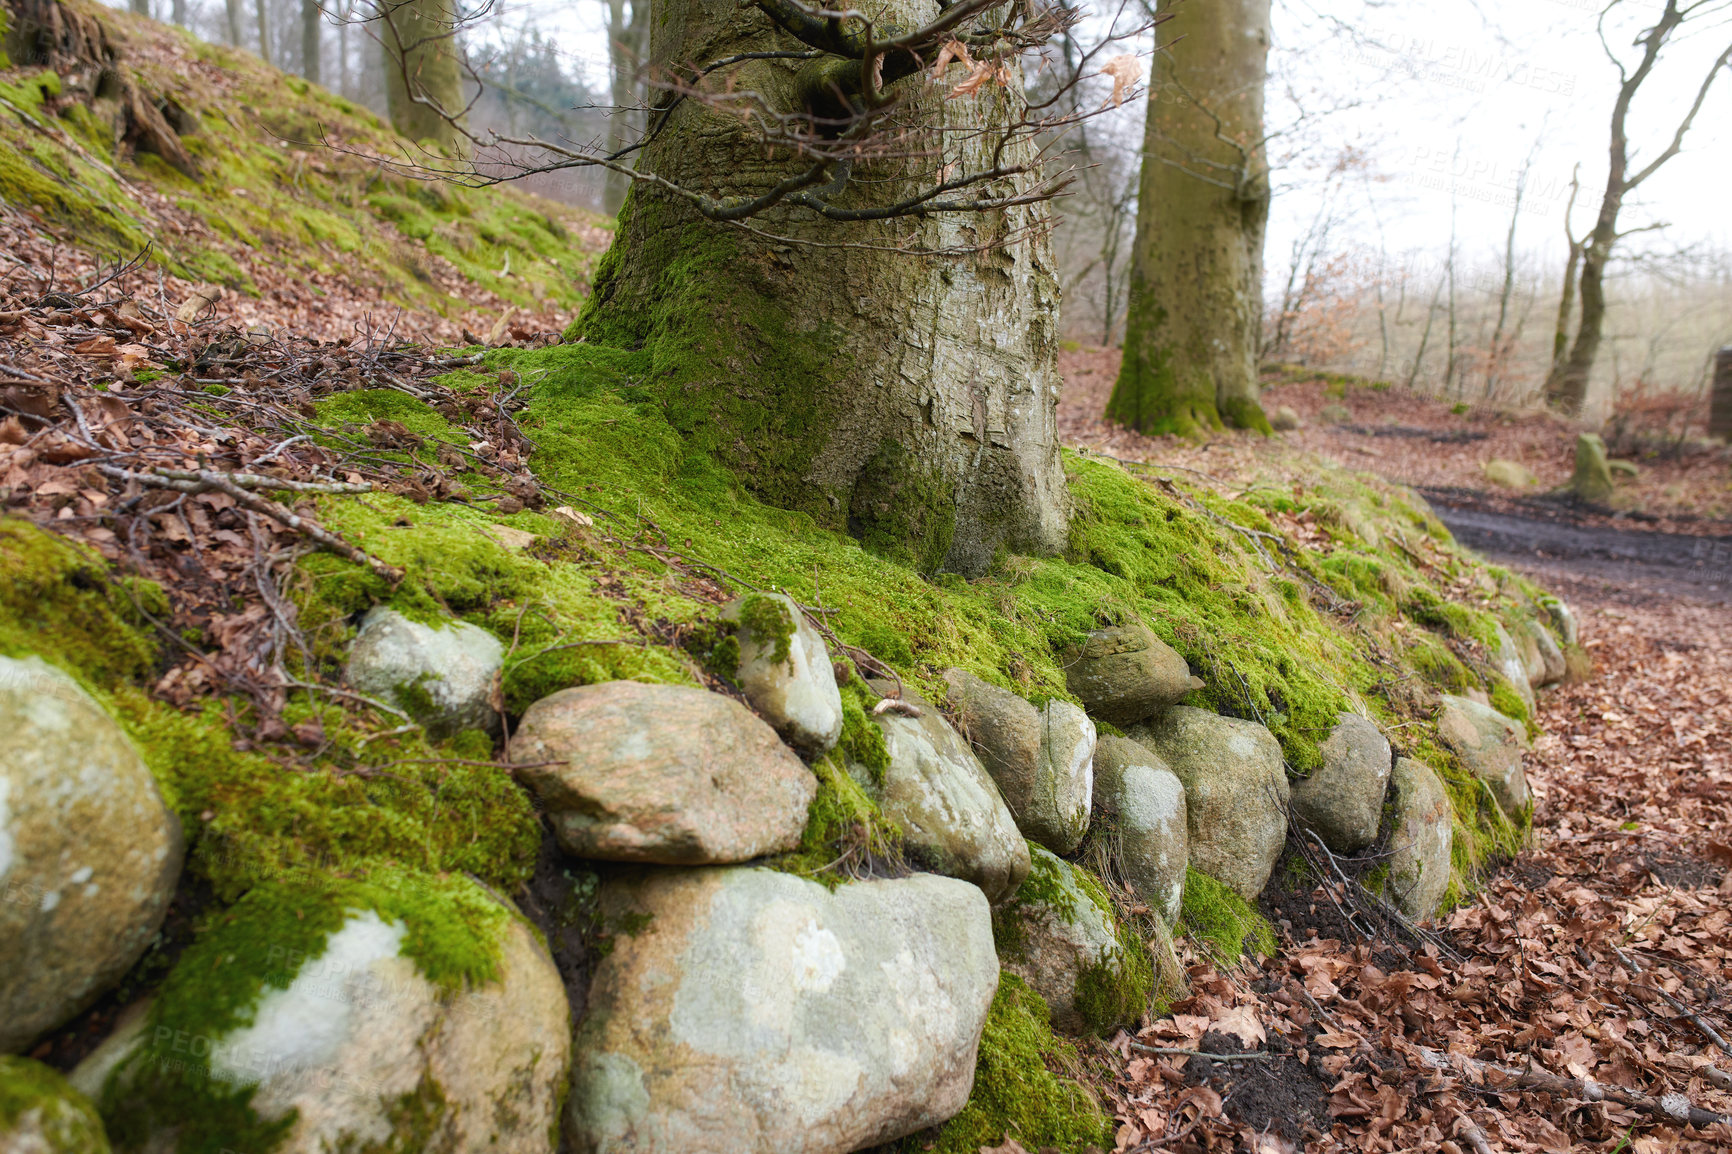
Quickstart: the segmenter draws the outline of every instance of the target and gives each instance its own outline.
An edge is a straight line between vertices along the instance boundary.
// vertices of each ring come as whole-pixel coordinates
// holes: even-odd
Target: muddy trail
[[[1421,489],[1438,515],[1458,540],[1494,561],[1527,572],[1542,581],[1556,578],[1595,583],[1624,601],[1682,600],[1717,606],[1732,605],[1732,535],[1695,535],[1604,525],[1602,517],[1583,517],[1562,503],[1536,501],[1494,503],[1472,490],[1426,487]]]

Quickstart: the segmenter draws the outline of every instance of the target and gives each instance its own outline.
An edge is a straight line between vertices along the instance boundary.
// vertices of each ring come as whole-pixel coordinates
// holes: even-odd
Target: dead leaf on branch
[[[1120,106],[1126,95],[1142,79],[1142,69],[1140,61],[1134,55],[1122,54],[1109,60],[1103,65],[1101,74],[1111,78],[1113,82],[1112,92],[1100,107],[1104,109],[1109,106],[1116,108]]]

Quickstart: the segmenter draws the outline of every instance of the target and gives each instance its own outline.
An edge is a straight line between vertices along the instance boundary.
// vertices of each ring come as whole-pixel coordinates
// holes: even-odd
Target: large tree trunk
[[[638,76],[648,24],[648,0],[607,0],[609,15],[608,28],[612,110],[608,119],[607,148],[609,154],[616,154],[629,143],[640,119],[637,114],[625,111],[639,103]],[[621,210],[631,181],[625,174],[611,171],[606,174],[603,196],[603,210],[615,215]],[[628,20],[626,13],[629,4],[631,14]]]
[[[457,155],[466,149],[463,135],[453,120],[463,107],[463,80],[455,32],[455,18],[450,0],[404,0],[387,4],[379,31],[391,123],[397,132],[416,142],[430,141],[448,155]]]
[[[322,15],[319,0],[301,0],[301,34],[302,76],[316,84],[321,83],[321,45]]]
[[[1055,552],[1066,540],[1067,502],[1055,431],[1058,286],[1049,247],[1042,238],[954,257],[916,257],[883,247],[976,247],[1034,224],[1034,209],[844,226],[773,213],[754,222],[765,231],[833,246],[784,243],[705,221],[662,190],[638,181],[624,204],[614,245],[598,269],[593,296],[574,328],[589,342],[648,349],[654,361],[647,387],[697,450],[715,453],[764,499],[854,533],[866,546],[920,568],[983,573],[998,551]],[[808,164],[766,147],[735,117],[690,99],[678,101],[639,161],[639,169],[720,195],[756,195]],[[711,61],[736,54],[798,48],[760,13],[727,0],[669,0],[651,27],[651,64]],[[960,128],[1003,113],[1003,94],[989,88],[973,98],[948,100],[918,73],[892,86],[921,116],[952,130],[924,141],[955,161]],[[758,60],[732,71],[733,90],[762,93],[782,110],[794,109],[798,61]],[[926,159],[856,167],[849,204],[901,196]],[[908,27],[937,15],[934,0],[902,0],[894,15]]]
[[[241,0],[225,0],[225,12],[228,41],[232,46],[239,47],[243,44]]]
[[[1270,0],[1162,0],[1160,10],[1172,14],[1158,34],[1171,46],[1157,55],[1151,84],[1122,366],[1106,416],[1142,431],[1194,434],[1226,424],[1269,431],[1258,400],[1257,353],[1261,320],[1262,255],[1270,192],[1263,143],[1264,86],[1270,24]]]

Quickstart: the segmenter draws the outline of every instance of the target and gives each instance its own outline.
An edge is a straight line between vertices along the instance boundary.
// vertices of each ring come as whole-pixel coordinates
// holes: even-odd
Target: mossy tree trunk
[[[1034,208],[841,226],[795,213],[758,217],[754,228],[818,245],[785,242],[706,221],[661,188],[636,182],[622,209],[614,245],[598,269],[593,295],[573,329],[588,341],[650,350],[654,364],[647,388],[699,451],[715,452],[763,499],[852,532],[868,546],[928,571],[984,572],[999,551],[1053,552],[1067,540],[1067,501],[1055,430],[1058,285],[1049,246],[1040,238],[952,257],[912,256],[889,248],[973,248],[1035,224]],[[636,168],[718,196],[755,196],[811,163],[768,147],[737,117],[689,99],[652,113],[652,138]],[[803,50],[759,11],[725,0],[668,0],[650,26],[649,65],[710,61],[752,52]],[[960,129],[1006,113],[1004,96],[991,88],[970,99],[944,100],[948,87],[917,73],[891,86],[926,136],[909,151],[931,146],[956,159]],[[839,203],[864,206],[901,197],[937,160],[926,158],[860,163]],[[801,60],[756,60],[736,70],[733,90],[761,93],[780,110],[797,109]],[[938,14],[935,0],[900,0],[886,16],[912,26]]]
[[[396,0],[384,4],[379,34],[390,118],[395,131],[418,143],[430,141],[441,151],[454,157],[465,151],[463,136],[454,120],[463,107],[463,78],[456,35],[456,18],[451,0]]]
[[[1161,0],[1160,11],[1172,15],[1158,33],[1171,46],[1157,54],[1150,91],[1122,367],[1105,415],[1142,432],[1192,435],[1224,425],[1269,430],[1258,400],[1257,354],[1261,321],[1262,250],[1270,196],[1263,138],[1264,85],[1270,25],[1270,0]]]

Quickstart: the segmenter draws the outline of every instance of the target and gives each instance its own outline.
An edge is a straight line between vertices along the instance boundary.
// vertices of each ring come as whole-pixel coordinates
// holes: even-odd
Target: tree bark
[[[608,27],[612,109],[608,117],[607,148],[609,155],[615,154],[628,145],[641,120],[638,114],[626,111],[639,103],[638,71],[642,62],[649,0],[607,0],[609,17]],[[606,175],[603,192],[603,211],[616,215],[622,207],[631,181],[626,174],[610,171]]]
[[[135,14],[147,17],[151,16],[150,4],[149,0],[130,0],[129,5],[130,11]]]
[[[1171,46],[1157,54],[1150,91],[1122,368],[1106,416],[1144,432],[1194,434],[1226,424],[1269,432],[1258,398],[1257,351],[1260,344],[1262,256],[1270,193],[1263,141],[1264,86],[1270,27],[1270,0],[1161,0],[1160,9],[1172,15],[1159,33]]]
[[[941,568],[972,575],[985,572],[999,551],[1054,552],[1067,540],[1067,500],[1056,435],[1058,285],[1045,238],[953,257],[913,256],[883,248],[970,248],[1035,225],[1037,209],[1023,205],[988,215],[935,215],[844,227],[791,212],[755,221],[765,231],[827,246],[787,243],[709,222],[658,187],[637,181],[620,214],[614,245],[597,270],[594,290],[573,331],[587,342],[648,351],[653,364],[646,388],[697,451],[713,453],[762,499],[855,534],[867,547],[928,572]],[[636,169],[722,196],[755,196],[810,163],[766,146],[741,120],[695,100],[665,101]],[[655,67],[796,47],[762,13],[727,0],[669,0],[650,28],[649,61]],[[945,100],[946,88],[917,73],[890,87],[926,136],[909,150],[931,147],[954,163],[961,148],[983,163],[988,142],[965,139],[960,129],[1006,113],[1004,95],[991,87],[971,98]],[[896,200],[937,157],[862,162],[838,203],[861,206]],[[753,60],[729,77],[736,90],[760,93],[780,111],[797,108],[799,60]],[[914,26],[937,15],[935,0],[899,0],[884,17]]]
[[[225,7],[226,25],[229,43],[233,46],[239,48],[242,43],[242,23],[241,0],[225,0]]]
[[[271,47],[268,22],[268,13],[267,0],[256,0],[255,6],[258,40],[258,50],[261,60],[268,66],[271,62]]]
[[[301,34],[302,76],[316,84],[321,83],[321,49],[322,13],[319,0],[301,0]]]
[[[448,156],[464,152],[465,141],[454,120],[463,108],[463,79],[456,38],[455,17],[450,0],[405,0],[387,4],[379,29],[389,113],[394,130],[416,142],[431,142]]]

